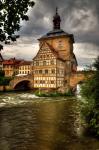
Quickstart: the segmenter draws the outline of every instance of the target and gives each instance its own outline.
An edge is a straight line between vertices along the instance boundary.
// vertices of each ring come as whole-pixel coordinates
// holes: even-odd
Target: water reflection
[[[35,99],[35,101],[31,100],[27,103],[23,103],[22,105],[15,105],[7,107],[4,107],[0,108],[0,150],[90,150],[96,150],[99,146],[96,140],[79,137],[78,136],[76,130],[77,126],[79,125],[77,121],[77,117],[79,117],[79,111],[77,101],[72,99],[67,101],[64,97],[60,99],[46,99],[38,100],[40,99]],[[91,140],[91,145],[90,143]]]

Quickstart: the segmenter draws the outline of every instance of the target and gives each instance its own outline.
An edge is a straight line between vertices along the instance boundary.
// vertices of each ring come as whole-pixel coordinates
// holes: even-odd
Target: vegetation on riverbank
[[[96,136],[99,137],[99,57],[98,57],[93,65],[94,66],[96,70],[94,74],[89,78],[88,78],[84,84],[81,89],[81,94],[85,101],[84,102],[82,105],[82,110],[81,108],[82,115],[85,120],[85,121],[87,124],[87,129],[90,134],[91,132],[91,134]]]
[[[7,77],[5,77],[4,73],[1,69],[0,72],[0,86],[4,86],[9,85],[9,83],[11,80],[11,78]]]
[[[68,96],[74,96],[74,94],[71,90],[69,91],[64,93],[56,92],[46,93],[42,91],[36,91],[35,94],[36,96],[43,97],[55,97]]]

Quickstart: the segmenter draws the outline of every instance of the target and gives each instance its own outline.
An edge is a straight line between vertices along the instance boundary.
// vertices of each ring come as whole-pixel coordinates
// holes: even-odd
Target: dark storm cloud
[[[77,59],[79,65],[82,66],[92,63],[95,57],[99,56],[99,0],[34,0],[35,2],[35,6],[28,12],[30,19],[28,22],[22,22],[22,27],[20,33],[21,37],[20,39],[19,46],[15,47],[11,47],[11,51],[5,51],[5,55],[9,54],[10,57],[14,50],[15,55],[19,57],[19,56],[23,58],[23,56],[26,58],[30,58],[31,54],[32,59],[34,55],[34,51],[36,55],[36,52],[37,48],[35,48],[37,45],[37,39],[48,32],[48,31],[52,30],[53,26],[53,16],[55,13],[56,5],[59,9],[59,13],[61,17],[61,28],[66,32],[74,34],[75,40],[74,49]],[[27,46],[30,51],[30,54],[27,51]],[[34,47],[30,46],[34,44],[35,45]],[[17,50],[15,52],[14,48],[15,49]]]
[[[78,43],[80,38],[82,42],[93,42],[97,44],[99,43],[99,34],[98,30],[99,18],[99,1],[97,0],[60,0],[62,1],[56,0],[37,0],[34,7],[29,13],[30,17],[30,21],[24,24],[22,29],[20,33],[26,36],[33,36],[38,37],[43,34],[47,32],[52,29],[52,18],[55,13],[55,9],[57,5],[59,8],[59,12],[62,19],[62,21],[61,25],[64,30],[71,33],[72,32],[76,36],[76,40]],[[79,33],[79,37],[77,38],[78,33]]]

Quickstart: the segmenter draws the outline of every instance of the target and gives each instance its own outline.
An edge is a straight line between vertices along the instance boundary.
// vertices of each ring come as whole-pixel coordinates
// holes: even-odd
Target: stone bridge
[[[16,77],[15,76],[13,80],[10,81],[10,87],[11,87],[11,89],[18,89],[18,87],[22,87],[23,84],[25,88],[27,87],[27,89],[33,89],[33,75],[17,76]],[[28,87],[27,86],[28,86]]]
[[[19,90],[23,88],[23,87],[27,89],[33,89],[33,75],[27,75],[23,76],[18,76],[14,77],[14,79],[10,81],[10,88],[13,89],[19,89]],[[82,83],[90,76],[94,73],[92,71],[88,72],[90,71],[85,72],[87,71],[83,72],[85,71],[79,71],[71,75],[70,80],[70,86],[72,87],[76,87],[77,84]]]
[[[92,76],[94,72],[92,71],[77,71],[77,72],[71,75],[70,80],[70,86],[73,87],[74,87],[78,84],[84,83],[86,79],[87,79],[91,76]]]

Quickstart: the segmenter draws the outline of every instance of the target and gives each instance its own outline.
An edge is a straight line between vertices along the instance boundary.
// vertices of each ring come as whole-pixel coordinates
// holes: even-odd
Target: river
[[[20,93],[6,93],[0,94],[0,150],[99,150],[99,142],[95,139],[91,137],[85,136],[83,134],[82,129],[80,124],[79,105],[79,101],[76,97],[70,98],[61,97],[53,98],[39,98],[34,95],[30,92],[22,92]]]

